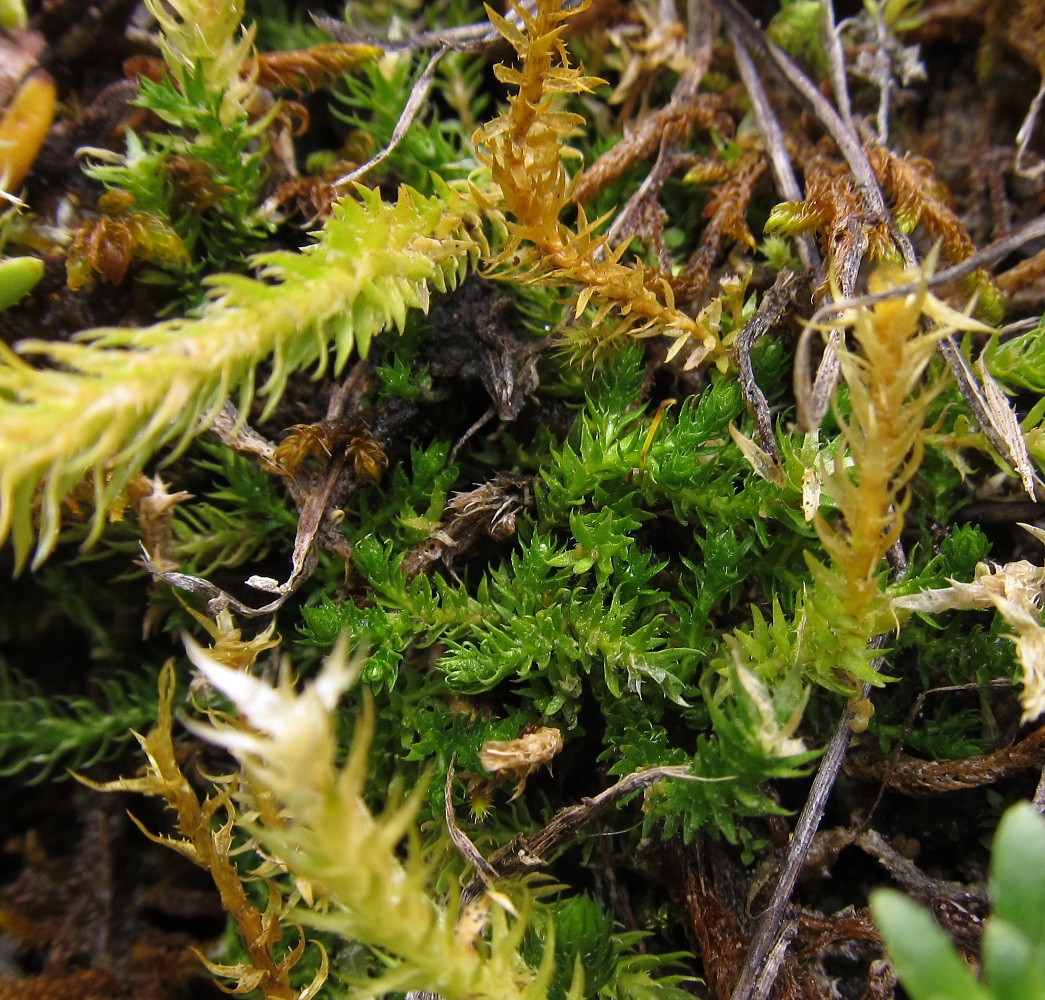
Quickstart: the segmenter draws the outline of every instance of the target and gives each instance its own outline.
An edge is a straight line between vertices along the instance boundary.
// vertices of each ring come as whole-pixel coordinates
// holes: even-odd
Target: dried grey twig
[[[498,878],[508,877],[544,864],[543,858],[611,805],[640,791],[644,791],[659,781],[670,778],[693,781],[707,781],[730,780],[729,778],[705,778],[692,774],[687,766],[662,766],[636,772],[626,776],[609,788],[593,797],[584,799],[581,803],[558,810],[548,824],[538,832],[527,837],[517,837],[497,850],[484,864],[483,873],[489,868],[493,870]],[[464,908],[484,891],[488,880],[484,874],[477,874],[464,888],[460,903]]]
[[[444,817],[451,840],[457,850],[476,871],[476,878],[487,885],[498,877],[497,871],[485,859],[472,842],[456,823],[453,806],[452,788],[455,771],[452,760],[447,771],[444,787]]]
[[[850,725],[856,713],[850,703],[843,711],[831,740],[828,744],[791,838],[787,852],[777,871],[775,885],[769,904],[760,916],[740,977],[730,1000],[765,1000],[774,983],[775,971],[783,957],[785,917],[797,879],[824,813],[828,800],[844,761],[852,733]],[[860,697],[867,697],[869,686],[865,684]],[[875,663],[875,668],[880,667],[880,661]],[[885,645],[883,639],[877,645]]]
[[[1045,171],[1045,163],[1039,163],[1032,167],[1026,164],[1028,148],[1041,112],[1042,105],[1045,100],[1045,77],[1043,77],[1041,84],[1031,103],[1024,120],[1017,134],[1017,150],[1014,165],[1014,170],[1018,175],[1034,179],[1040,177]]]
[[[931,877],[885,839],[879,831],[856,826],[826,830],[818,833],[809,858],[821,872],[828,870],[847,846],[854,846],[879,862],[895,881],[912,895],[930,903],[944,898],[961,906],[986,907],[987,894],[983,886],[975,883],[969,884]]]
[[[737,361],[740,387],[746,403],[755,418],[759,446],[779,465],[780,457],[773,428],[768,401],[755,379],[751,357],[751,352],[755,343],[780,321],[792,299],[802,284],[803,276],[784,269],[778,275],[773,285],[763,296],[755,314],[739,334],[734,345],[734,355]]]
[[[846,121],[794,62],[766,39],[747,11],[735,0],[715,0],[725,20],[751,53],[758,56],[762,65],[775,67],[798,97],[812,112],[839,149],[851,170],[865,206],[868,222],[890,222],[890,214],[882,192],[856,129],[851,120]],[[914,257],[910,242],[903,234],[892,232],[906,260],[909,253],[913,262]]]
[[[426,101],[433,85],[438,64],[444,56],[452,50],[452,46],[444,44],[429,59],[423,71],[415,82],[388,144],[365,163],[334,181],[332,185],[336,188],[346,186],[357,181],[391,154],[403,139]]]
[[[840,115],[845,122],[852,123],[852,113],[850,97],[848,90],[844,51],[835,18],[833,0],[820,0],[824,18],[824,41],[829,64],[833,91]]]
[[[742,80],[749,95],[763,141],[770,158],[772,169],[779,193],[786,201],[802,201],[803,194],[787,152],[783,130],[771,106],[752,58],[734,25],[727,24],[727,29]],[[817,285],[823,282],[822,262],[812,236],[804,234],[796,238],[799,257],[804,267],[815,275]]]
[[[886,223],[907,268],[915,270],[919,264],[910,239],[895,226],[867,154],[851,118],[833,108],[807,76],[783,53],[767,41],[748,13],[734,0],[716,0],[738,52],[738,65],[742,64],[744,48],[758,54],[764,65],[776,67],[800,99],[807,105],[836,144],[850,168],[865,205],[867,224]],[[1007,400],[989,399],[952,337],[941,339],[940,351],[956,379],[962,397],[994,448],[1018,471],[1030,497],[1036,498],[1035,480],[1024,447],[1010,432],[1015,417]],[[825,414],[837,379],[837,361],[830,341],[814,380],[808,379],[810,334],[805,334],[800,343],[796,363],[796,391],[801,425],[809,430],[818,425]],[[837,266],[837,279],[843,298],[851,303],[867,237],[853,242],[854,250]],[[984,258],[977,255],[947,270],[953,278],[970,274],[982,265]],[[1037,226],[1045,220],[1037,220],[1021,230],[1038,235]],[[1010,252],[1020,244],[1008,244],[1009,237],[995,245],[1007,244]],[[970,267],[970,262],[979,256],[979,263]]]
[[[772,140],[771,154],[779,180],[785,180],[788,200],[803,199],[786,157],[772,151],[783,147],[782,137],[776,138],[780,125],[770,125],[775,119],[764,96],[755,98],[762,91],[750,55],[757,54],[762,65],[775,66],[800,99],[809,107],[839,148],[851,169],[864,202],[867,220],[871,224],[890,221],[890,216],[885,200],[851,117],[837,112],[815,86],[788,57],[765,39],[748,13],[733,0],[715,0],[720,5],[737,55],[738,67],[755,105],[763,135]],[[832,334],[812,383],[796,385],[800,424],[808,429],[819,424],[825,413],[840,371],[837,355],[840,334]],[[838,268],[837,278],[843,295],[848,297],[853,294],[867,242],[866,228],[860,225],[849,245],[850,249]],[[897,231],[893,233],[906,257],[914,255],[907,238]],[[844,70],[841,78],[834,83],[844,92]],[[808,359],[809,342],[799,347]],[[808,256],[799,244],[799,251],[805,264]],[[848,98],[842,104],[848,110]],[[796,372],[806,370],[798,366]]]
[[[932,289],[951,284],[976,272],[999,262],[1030,242],[1045,237],[1045,214],[1033,220],[1006,236],[992,243],[958,263],[936,271],[924,279],[925,286]],[[917,293],[923,287],[923,279],[917,279],[882,291],[825,303],[817,311],[809,322],[816,325],[825,323],[839,313],[851,309],[871,306],[893,299]]]

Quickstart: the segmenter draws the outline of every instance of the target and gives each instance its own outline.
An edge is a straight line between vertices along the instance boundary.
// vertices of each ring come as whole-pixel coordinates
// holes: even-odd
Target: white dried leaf
[[[1023,670],[1023,689],[1021,695],[1024,723],[1031,722],[1045,712],[1045,630],[1040,621],[1040,609],[1045,583],[1045,569],[1023,560],[997,566],[978,563],[971,582],[952,581],[952,586],[894,598],[892,603],[894,609],[927,613],[936,613],[948,610],[967,610],[994,607],[1015,631],[1010,637],[1015,643],[1017,656]],[[1040,541],[1045,542],[1045,532],[1023,525]]]
[[[1020,478],[1024,488],[1032,500],[1036,500],[1035,475],[1025,437],[1010,403],[1000,386],[986,368],[981,357],[977,365],[984,392],[984,399],[994,427],[1005,441],[1009,453],[1003,457],[1012,464]]]
[[[480,764],[490,773],[513,772],[528,775],[542,765],[549,764],[563,747],[563,741],[559,729],[551,727],[543,727],[513,740],[491,740],[484,743],[479,753]]]
[[[803,740],[794,736],[801,722],[806,699],[800,698],[787,719],[781,722],[774,701],[767,688],[755,674],[744,665],[742,653],[734,637],[725,636],[731,654],[736,677],[748,698],[760,717],[755,736],[766,755],[784,758],[806,752],[807,748]]]
[[[778,486],[783,486],[785,482],[784,470],[781,465],[777,462],[753,440],[737,430],[731,422],[728,431],[742,455],[755,472],[760,477]]]
[[[320,786],[329,776],[322,770],[332,766],[335,743],[332,722],[332,713],[341,695],[359,675],[362,663],[347,656],[347,639],[343,637],[325,661],[320,674],[299,693],[285,675],[276,687],[244,671],[225,666],[187,636],[185,642],[187,654],[201,675],[232,702],[249,727],[245,729],[229,725],[201,725],[190,721],[186,723],[199,737],[226,748],[247,768],[265,770],[267,784],[281,793],[287,784]]]

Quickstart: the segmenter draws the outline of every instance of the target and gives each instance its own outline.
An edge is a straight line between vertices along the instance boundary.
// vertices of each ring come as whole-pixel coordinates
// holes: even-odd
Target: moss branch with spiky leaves
[[[414,821],[423,799],[423,786],[376,816],[363,799],[368,770],[367,756],[375,722],[371,704],[358,721],[346,763],[338,768],[333,713],[341,693],[357,677],[361,663],[346,660],[347,642],[341,641],[321,672],[299,695],[285,675],[277,687],[225,665],[191,642],[187,651],[201,675],[235,704],[243,721],[191,727],[201,736],[230,750],[242,766],[252,800],[269,797],[275,808],[260,810],[253,831],[269,854],[312,887],[320,905],[295,909],[290,918],[381,950],[388,969],[378,980],[364,985],[365,995],[405,990],[434,991],[447,1000],[539,1000],[545,996],[553,969],[554,939],[549,932],[545,958],[537,969],[529,967],[520,955],[526,917],[509,921],[506,911],[515,909],[500,892],[461,911],[454,901],[440,902],[430,890],[433,873],[413,834]],[[404,857],[398,848],[405,837],[410,845]],[[489,936],[480,932],[489,923]]]
[[[580,320],[590,302],[595,308],[594,316],[566,334],[571,352],[581,360],[617,351],[623,337],[665,335],[674,339],[671,356],[688,344],[692,348],[686,364],[695,367],[719,351],[720,343],[714,325],[691,317],[676,307],[670,287],[664,277],[641,264],[621,262],[629,242],[613,247],[597,230],[603,219],[588,221],[580,208],[575,231],[559,218],[571,201],[572,182],[563,164],[571,154],[566,139],[583,121],[582,117],[556,106],[563,95],[588,93],[603,80],[585,76],[571,61],[562,37],[566,21],[587,7],[587,2],[565,11],[561,0],[540,0],[534,12],[513,0],[512,5],[526,32],[487,7],[488,16],[519,56],[521,67],[496,66],[497,79],[514,88],[507,111],[477,130],[473,138],[479,158],[499,187],[508,222],[508,240],[489,264],[492,271],[521,280],[577,288],[576,315]],[[607,331],[603,322],[612,316],[614,321]]]
[[[870,645],[872,638],[889,632],[898,624],[881,571],[886,554],[899,537],[909,502],[908,484],[921,463],[929,405],[945,383],[923,386],[925,374],[940,339],[960,330],[992,333],[989,327],[947,306],[927,290],[931,263],[921,272],[918,292],[845,311],[835,326],[850,328],[853,345],[838,352],[850,409],[846,416],[836,405],[836,417],[841,427],[841,444],[822,483],[839,516],[829,519],[818,512],[812,521],[829,560],[826,564],[807,551],[804,556],[812,578],[791,623],[786,625],[779,607],[774,607],[774,631],[791,638],[769,654],[768,628],[759,615],[752,631],[740,630],[728,639],[732,662],[724,669],[737,671],[741,682],[756,676],[773,687],[798,668],[804,679],[857,699],[863,683],[880,686],[886,682],[872,662],[881,652]],[[896,266],[883,266],[871,278],[871,290],[883,292],[901,285],[908,277]],[[866,726],[870,705],[860,703],[857,727]]]
[[[88,543],[98,538],[107,510],[131,479],[161,447],[173,445],[175,453],[208,424],[234,393],[243,413],[255,395],[255,372],[268,362],[272,370],[261,390],[268,414],[278,402],[291,373],[314,363],[321,374],[329,365],[340,372],[354,349],[365,355],[372,338],[391,325],[403,327],[408,309],[428,307],[431,292],[451,289],[486,248],[477,190],[467,183],[444,184],[436,179],[430,197],[404,187],[393,203],[362,187],[345,195],[312,244],[299,253],[278,251],[254,256],[257,278],[222,274],[208,279],[209,295],[197,314],[138,329],[90,330],[71,343],[22,342],[15,351],[0,344],[0,543],[13,539],[16,569],[39,565],[54,548],[60,533],[63,500],[87,478],[94,490],[95,517]],[[161,30],[159,45],[182,100],[201,102],[220,119],[219,135],[245,124],[256,89],[249,60],[253,32],[241,29],[241,0],[179,0],[174,5],[150,4]],[[135,166],[127,156],[122,164],[93,168],[108,184],[132,183]],[[216,142],[211,132],[197,137],[198,144]],[[167,119],[176,128],[186,124],[175,117]]]
[[[149,762],[142,776],[101,783],[79,779],[94,789],[110,792],[137,792],[161,798],[174,813],[179,836],[163,836],[152,833],[136,818],[135,822],[151,840],[175,850],[210,873],[225,910],[234,920],[250,962],[228,967],[203,960],[210,972],[236,980],[235,993],[260,990],[263,996],[277,1000],[309,1000],[326,979],[326,956],[312,985],[300,993],[291,985],[289,973],[304,949],[304,938],[281,959],[275,953],[284,936],[280,895],[271,885],[268,905],[263,913],[250,899],[232,856],[234,830],[237,814],[233,799],[236,785],[234,776],[226,778],[202,802],[177,763],[172,733],[176,677],[172,661],[161,672],[157,724],[148,736],[138,738]]]
[[[425,197],[404,188],[394,205],[365,189],[341,201],[314,245],[299,253],[278,251],[258,256],[259,277],[221,276],[212,280],[210,297],[197,317],[172,320],[144,328],[97,330],[81,343],[23,342],[17,354],[5,348],[0,359],[0,540],[13,537],[17,567],[25,566],[34,547],[36,517],[40,523],[34,565],[43,562],[58,540],[62,501],[86,475],[93,478],[96,506],[93,537],[101,531],[106,510],[130,479],[161,446],[173,443],[176,450],[209,424],[234,391],[244,413],[255,393],[254,372],[270,358],[272,371],[261,390],[269,413],[279,400],[290,374],[314,363],[322,373],[333,347],[332,368],[341,370],[355,348],[365,355],[372,337],[393,324],[402,329],[409,308],[427,309],[431,291],[452,289],[486,246],[469,185],[441,186],[437,196]],[[38,356],[56,367],[36,368],[24,356]]]
[[[100,534],[106,509],[159,448],[173,444],[176,451],[210,422],[234,391],[243,412],[255,394],[254,374],[271,357],[274,370],[261,390],[268,413],[278,401],[290,373],[313,363],[322,371],[333,346],[335,371],[342,369],[354,346],[365,354],[371,338],[393,323],[402,328],[408,308],[427,308],[431,289],[448,290],[488,247],[482,231],[483,216],[501,222],[500,204],[466,182],[436,183],[436,195],[427,198],[405,187],[393,205],[364,188],[341,201],[314,244],[300,253],[276,252],[256,256],[259,278],[220,275],[210,279],[210,295],[197,316],[164,322],[139,330],[97,330],[70,344],[28,342],[0,354],[0,541],[13,537],[17,567],[40,564],[55,547],[60,532],[62,500],[87,476],[93,484],[97,512],[89,542]],[[580,119],[552,106],[557,95],[584,92],[594,83],[571,66],[560,35],[568,15],[558,0],[545,0],[534,15],[520,9],[527,34],[491,12],[491,17],[523,58],[521,70],[499,68],[500,78],[518,87],[507,112],[475,133],[481,157],[500,187],[500,201],[511,218],[506,245],[491,260],[527,280],[549,280],[578,288],[577,315],[595,304],[595,341],[578,347],[586,356],[612,347],[620,334],[647,335],[662,332],[674,337],[679,348],[695,340],[694,363],[720,348],[716,332],[674,307],[667,284],[643,266],[620,263],[623,247],[611,250],[582,217],[576,233],[558,220],[569,196],[565,137]],[[229,3],[213,28],[218,44],[199,39],[182,6],[160,19],[164,57],[179,80],[201,72],[233,101],[228,114],[240,114],[251,84],[240,77],[250,35],[237,39],[239,8]],[[596,328],[613,312],[617,324],[608,334]],[[44,360],[45,368],[28,364],[30,355]]]

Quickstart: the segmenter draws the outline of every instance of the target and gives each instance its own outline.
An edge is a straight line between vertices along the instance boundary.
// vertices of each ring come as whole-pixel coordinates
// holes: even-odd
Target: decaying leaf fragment
[[[170,487],[158,474],[151,479],[140,473],[133,478],[128,486],[128,494],[137,514],[142,543],[151,560],[156,566],[165,571],[178,570],[179,563],[175,555],[172,523],[176,507],[192,498],[191,494],[182,490],[171,492]]]
[[[517,787],[511,799],[517,798],[523,791],[527,778],[542,765],[550,765],[555,756],[563,749],[562,733],[554,727],[541,727],[514,740],[488,740],[480,749],[479,758],[482,765],[486,770],[500,777],[512,774],[517,778]]]
[[[1015,642],[1017,655],[1023,669],[1022,722],[1032,722],[1045,712],[1045,629],[1040,622],[1040,609],[1045,583],[1045,568],[1021,560],[998,566],[980,563],[975,568],[973,581],[966,583],[952,581],[952,587],[935,589],[892,599],[893,609],[933,613],[949,610],[968,610],[995,607],[1015,632],[1010,638]],[[1045,545],[1045,530],[1024,524],[1024,528]]]
[[[100,216],[84,223],[76,233],[67,253],[66,267],[68,287],[74,291],[90,286],[97,277],[110,284],[120,285],[134,262],[148,261],[175,272],[186,271],[192,264],[187,247],[176,231],[159,217],[136,209],[134,196],[122,191],[109,191],[98,200]]]
[[[789,690],[793,682],[780,685],[776,692],[771,692],[754,671],[745,666],[743,653],[735,636],[727,635],[724,639],[733,661],[731,675],[735,686],[747,702],[754,720],[754,735],[765,754],[783,758],[806,753],[808,749],[803,739],[795,735],[801,722],[809,692],[807,688],[796,700]],[[779,703],[791,702],[790,711],[783,715]]]
[[[377,45],[330,42],[316,45],[304,50],[261,53],[246,62],[247,71],[257,71],[257,83],[271,89],[288,89],[300,93],[307,93],[336,83],[345,72],[352,72],[381,55],[382,51]]]
[[[1019,742],[989,753],[953,760],[932,761],[894,751],[888,754],[869,744],[853,748],[846,757],[845,774],[860,781],[879,782],[909,797],[922,798],[994,784],[1030,768],[1040,768],[1045,759],[1045,728],[1039,728]]]
[[[1013,409],[1000,386],[987,369],[981,356],[977,364],[978,373],[983,387],[983,397],[986,408],[992,419],[993,425],[1008,447],[1008,451],[1004,456],[1013,466],[1020,478],[1026,492],[1032,499],[1036,498],[1036,478],[1026,439]]]

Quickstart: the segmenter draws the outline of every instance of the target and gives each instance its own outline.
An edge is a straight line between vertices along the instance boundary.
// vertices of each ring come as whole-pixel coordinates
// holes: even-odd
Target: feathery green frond
[[[132,739],[132,730],[142,730],[155,717],[156,707],[155,683],[152,675],[123,674],[119,677],[97,682],[102,698],[97,700],[84,696],[46,696],[31,679],[19,676],[5,664],[0,664],[0,776],[26,775],[22,780],[29,785],[61,775],[55,773],[58,768],[84,769],[111,757]]]

